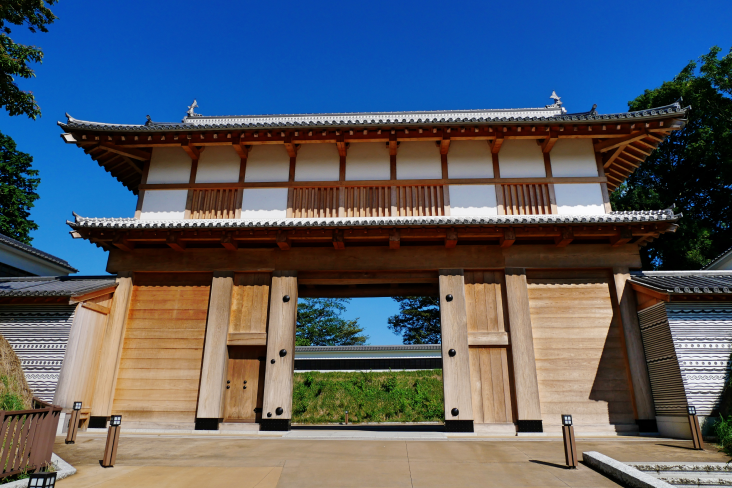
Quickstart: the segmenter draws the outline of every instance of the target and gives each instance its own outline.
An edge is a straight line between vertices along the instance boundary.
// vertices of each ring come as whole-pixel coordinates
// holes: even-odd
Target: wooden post
[[[214,272],[210,294],[206,331],[196,418],[197,428],[201,430],[218,430],[218,423],[223,417],[225,387],[228,363],[227,338],[231,308],[234,272]]]
[[[627,282],[630,278],[629,269],[625,267],[613,267],[613,274],[617,293],[617,297],[631,377],[638,418],[637,423],[642,432],[658,432],[655,420],[655,410],[650,382],[637,313],[636,299],[633,291]]]
[[[474,432],[470,376],[470,362],[468,344],[467,317],[463,269],[446,269],[439,272],[440,313],[442,341],[443,377],[445,421],[445,431],[450,432]]]
[[[270,298],[269,323],[267,337],[267,349],[263,407],[263,412],[260,429],[264,431],[283,431],[290,430],[292,414],[292,402],[294,367],[294,356],[298,294],[296,273],[292,271],[282,271],[273,273]]]
[[[132,293],[133,283],[132,273],[118,273],[117,281],[118,285],[115,291],[101,347],[98,370],[92,405],[91,417],[101,417],[106,420],[111,413],[125,330],[129,307]],[[95,423],[90,418],[90,425]]]
[[[517,408],[517,425],[519,433],[532,432],[543,432],[533,340],[526,275],[524,268],[506,268],[505,273],[510,335]]]
[[[79,416],[82,402],[75,402],[74,406],[69,417],[67,436],[65,440],[65,444],[74,444],[77,434],[78,430]]]
[[[572,423],[571,415],[562,415],[562,428],[563,438],[565,457],[565,461],[568,468],[572,469],[576,469],[578,464],[574,431]]]
[[[688,411],[688,415],[693,445],[694,450],[704,450],[704,445],[703,438],[695,407],[690,405],[687,407]]]
[[[108,427],[108,432],[103,459],[99,461],[101,466],[105,468],[113,467],[116,461],[116,454],[119,441],[121,416],[116,415],[112,417],[111,425]]]

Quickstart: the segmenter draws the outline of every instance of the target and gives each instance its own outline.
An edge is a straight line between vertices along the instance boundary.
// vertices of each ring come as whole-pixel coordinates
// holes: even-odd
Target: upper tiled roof
[[[731,247],[725,251],[718,256],[713,259],[712,261],[702,268],[703,269],[708,269],[732,254],[732,247]]]
[[[663,293],[672,294],[732,294],[732,271],[646,271],[644,272],[633,273],[632,282]]]
[[[79,271],[74,268],[66,261],[50,254],[39,250],[29,245],[23,243],[4,235],[0,234],[0,244],[4,244],[47,261],[53,263],[66,269],[73,274]]]
[[[643,222],[674,222],[680,217],[671,210],[653,211],[614,212],[602,215],[512,215],[473,217],[444,216],[438,217],[389,217],[367,218],[362,217],[344,218],[296,218],[274,219],[206,219],[164,220],[143,220],[131,218],[87,218],[76,215],[74,221],[67,221],[68,225],[75,229],[92,228],[131,229],[179,229],[202,228],[275,228],[330,227],[387,226],[391,227],[493,225],[546,224],[628,223]]]
[[[116,276],[110,275],[108,276],[96,276],[74,277],[62,276],[40,277],[26,277],[0,278],[0,297],[67,297],[73,297],[82,295],[116,285]]]
[[[145,124],[114,124],[79,120],[67,115],[67,123],[57,122],[65,130],[138,131],[142,132],[203,130],[274,128],[315,128],[349,126],[418,125],[424,124],[439,125],[448,125],[458,123],[524,123],[549,122],[610,121],[618,122],[626,120],[636,121],[666,115],[684,115],[687,110],[678,103],[647,110],[609,114],[599,114],[594,110],[583,113],[569,114],[560,106],[553,105],[542,108],[477,110],[340,113],[265,115],[217,116],[204,116],[196,114],[184,117],[181,123],[166,123],[149,121]]]

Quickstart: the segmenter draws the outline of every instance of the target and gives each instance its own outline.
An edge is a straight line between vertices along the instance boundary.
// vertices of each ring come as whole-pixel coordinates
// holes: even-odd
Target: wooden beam
[[[184,251],[186,248],[186,244],[180,240],[180,235],[171,233],[167,236],[166,240],[166,244],[171,248],[176,251]]]
[[[238,244],[233,238],[231,234],[228,234],[221,237],[221,243],[224,248],[230,251],[234,251],[238,249]]]
[[[504,135],[502,134],[497,134],[495,140],[491,141],[492,140],[488,140],[488,144],[490,145],[492,154],[499,154],[501,148],[504,140]]]
[[[393,250],[398,250],[400,247],[400,231],[397,229],[391,229],[389,233],[389,248]]]
[[[629,242],[633,237],[632,231],[625,227],[624,227],[619,230],[618,234],[610,238],[611,246],[616,247],[623,245]]]
[[[264,346],[266,345],[267,334],[262,332],[229,332],[227,338],[227,345],[232,346],[255,346],[259,345]]]
[[[438,276],[436,272],[432,271],[398,272],[339,272],[304,272],[298,273],[298,285],[329,285],[334,286],[338,285],[387,284],[438,284]]]
[[[110,313],[110,308],[105,306],[100,305],[93,302],[84,302],[80,305],[85,308],[102,314],[107,315]]]
[[[449,151],[451,141],[450,136],[444,134],[442,139],[439,142],[440,150],[440,154],[443,155],[447,155]]]
[[[332,236],[333,247],[340,250],[345,248],[344,235],[343,230],[338,229],[333,231]]]
[[[457,230],[453,228],[447,230],[445,241],[445,246],[448,250],[456,247],[458,241],[458,237]]]
[[[112,244],[119,249],[129,252],[134,250],[135,246],[134,242],[130,242],[125,236],[120,234],[113,239]]]
[[[595,152],[605,152],[618,147],[625,146],[633,142],[647,137],[647,132],[644,130],[640,131],[634,131],[629,135],[624,137],[607,140],[594,145]]]
[[[504,331],[483,331],[479,332],[468,332],[468,342],[469,346],[508,346],[509,342],[508,333]]]
[[[281,230],[277,232],[276,238],[276,242],[278,246],[281,250],[287,250],[291,249],[291,241],[287,232]]]
[[[499,238],[500,247],[505,248],[509,247],[513,245],[516,239],[516,234],[514,228],[505,228],[503,236]]]
[[[181,143],[181,146],[183,149],[189,156],[193,161],[197,161],[200,157],[200,150],[192,144],[190,140],[186,140]]]
[[[247,146],[241,144],[237,142],[232,142],[232,146],[239,156],[240,158],[244,159],[248,158],[248,151],[249,153]]]
[[[550,134],[540,145],[541,149],[544,154],[550,153],[553,147],[558,139],[558,133],[554,132],[554,133],[550,132]]]
[[[84,302],[89,300],[107,295],[113,294],[116,290],[117,284],[115,284],[103,289],[94,291],[80,295],[77,295],[70,298],[68,304],[74,304]]]
[[[603,155],[603,166],[605,169],[609,168],[618,157],[622,154],[625,149],[625,146],[620,146],[614,149],[607,152]],[[601,153],[596,151],[596,154],[603,154]]]
[[[561,236],[555,238],[555,242],[557,247],[564,247],[571,243],[574,238],[574,233],[572,227],[560,227]]]
[[[151,153],[146,151],[137,149],[129,148],[121,148],[111,143],[107,142],[100,142],[99,147],[103,148],[110,152],[124,156],[134,159],[144,161],[150,160],[151,156]]]

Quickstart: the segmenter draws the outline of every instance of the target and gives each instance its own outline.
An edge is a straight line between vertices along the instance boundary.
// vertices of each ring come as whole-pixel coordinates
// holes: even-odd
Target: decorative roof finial
[[[550,94],[550,98],[554,100],[554,104],[546,105],[545,108],[558,108],[562,106],[561,97],[558,96],[554,90],[553,90],[551,96]]]
[[[590,115],[597,115],[597,104],[593,104],[591,111],[590,110]]]
[[[146,115],[146,120],[147,118],[145,125],[146,126],[152,125],[153,123],[152,119],[151,119],[150,115]]]
[[[194,100],[191,106],[188,106],[187,116],[189,117],[193,117],[198,115],[200,115],[195,113],[195,108],[199,107],[198,106],[197,102],[194,98]]]

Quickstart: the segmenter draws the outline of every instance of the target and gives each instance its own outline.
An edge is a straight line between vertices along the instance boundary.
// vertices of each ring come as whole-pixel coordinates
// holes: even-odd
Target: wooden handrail
[[[47,405],[43,408],[17,411],[0,411],[0,478],[4,478],[23,472],[33,471],[51,463],[52,450],[59,419],[62,408],[36,398],[33,403]]]

